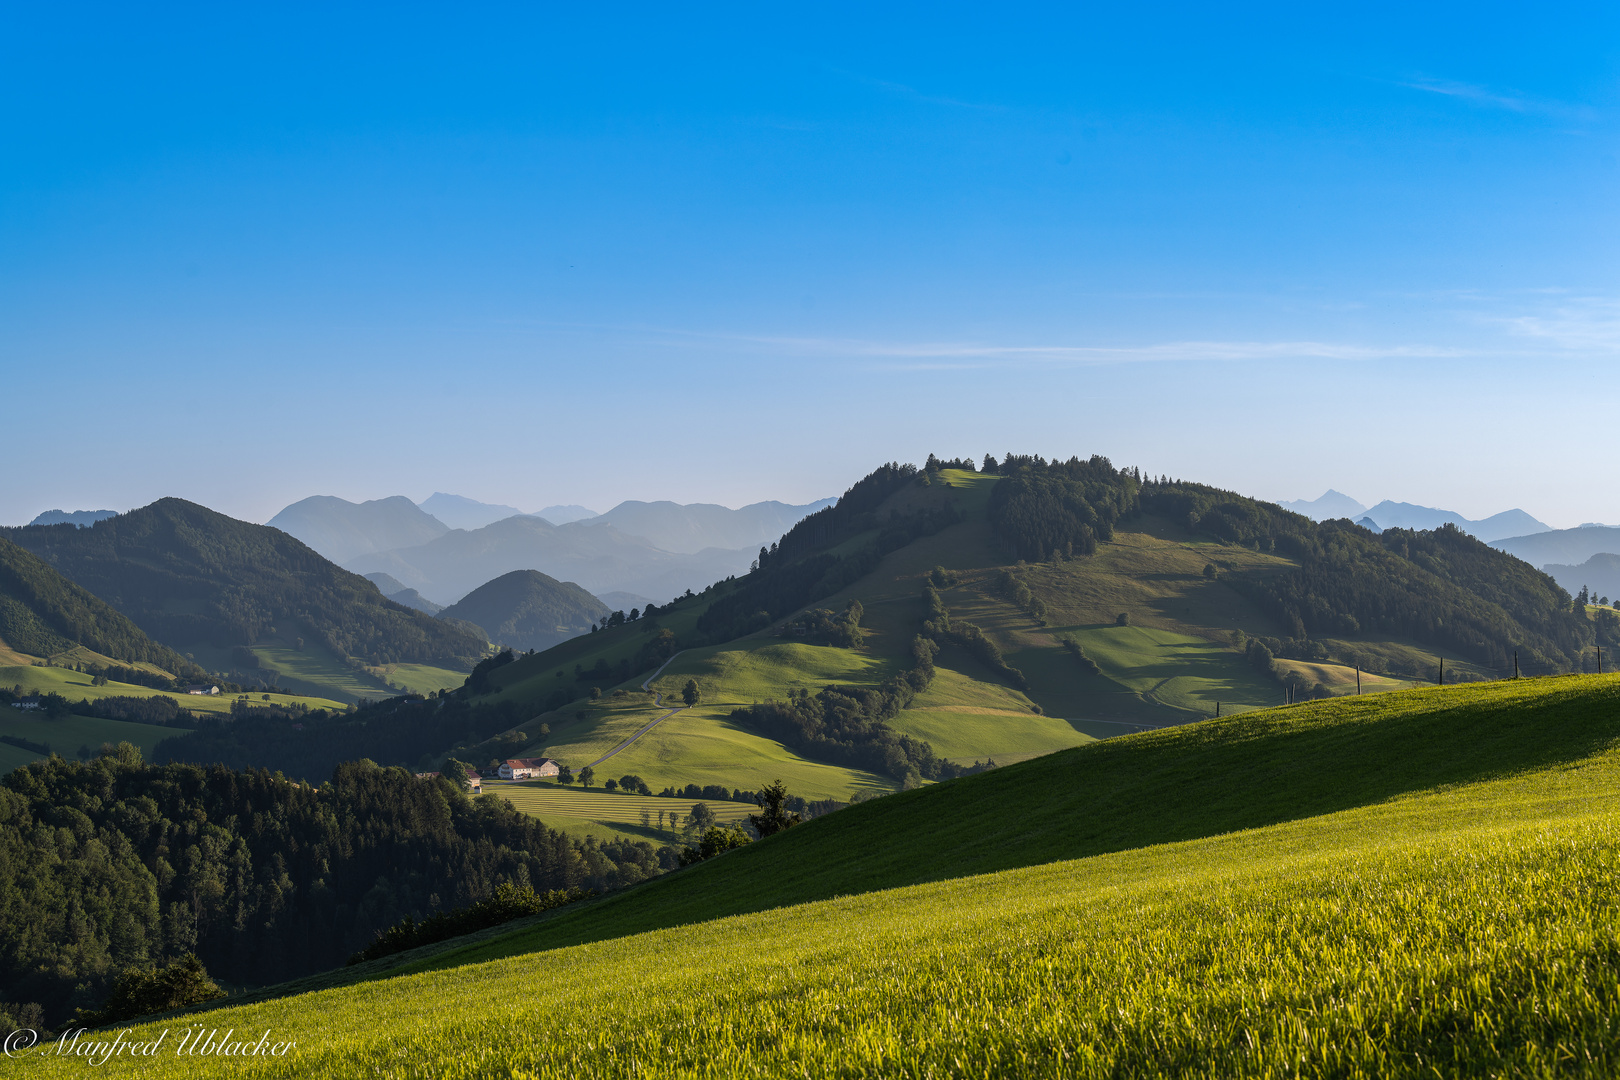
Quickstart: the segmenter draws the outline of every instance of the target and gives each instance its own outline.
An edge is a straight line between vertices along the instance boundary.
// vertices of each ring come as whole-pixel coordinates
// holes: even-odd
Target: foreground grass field
[[[259,1076],[1334,1076],[1613,1075],[1620,1058],[1620,678],[1583,677],[1341,699],[1098,743],[993,772],[867,803],[492,941],[432,958],[432,970],[190,1017],[211,1027],[298,1040],[289,1059],[160,1058],[101,1066],[108,1074]],[[83,1074],[84,1063],[41,1056],[30,1065],[43,1075]]]

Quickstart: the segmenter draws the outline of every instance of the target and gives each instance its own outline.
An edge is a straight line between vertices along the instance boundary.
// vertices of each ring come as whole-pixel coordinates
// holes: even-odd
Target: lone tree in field
[[[594,778],[594,769],[588,765],[582,768],[579,773],[579,779],[582,787],[589,788]]]
[[[559,783],[566,785],[571,785],[574,780],[574,775],[572,769],[566,765],[561,765],[557,779]]]
[[[701,834],[714,826],[716,821],[713,810],[705,802],[698,802],[691,809],[686,818],[685,824],[690,828]]]
[[[788,797],[783,781],[777,780],[757,792],[754,797],[763,813],[749,816],[749,822],[763,839],[802,822],[799,814],[785,811],[784,804]]]
[[[699,687],[694,679],[689,679],[682,691],[682,698],[686,706],[691,707],[696,705],[700,700],[701,696]]]

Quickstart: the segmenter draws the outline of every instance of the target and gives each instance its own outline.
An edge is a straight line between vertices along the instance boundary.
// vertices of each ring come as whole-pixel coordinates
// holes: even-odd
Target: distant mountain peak
[[[425,512],[433,516],[453,529],[475,530],[504,519],[522,515],[522,510],[502,504],[490,504],[459,495],[441,492],[436,492],[417,505]]]
[[[609,614],[607,607],[597,598],[573,582],[563,582],[530,568],[511,571],[487,582],[438,614],[443,619],[465,621],[483,629],[492,642],[516,648],[541,651],[569,638],[587,633],[599,617]]]
[[[568,524],[573,522],[586,520],[600,516],[597,512],[576,504],[548,506],[534,512],[531,516],[540,517],[556,525]]]
[[[1318,521],[1340,518],[1349,518],[1354,519],[1368,513],[1368,508],[1356,500],[1333,489],[1328,489],[1323,495],[1313,500],[1295,500],[1278,503],[1283,508]]]
[[[48,525],[68,523],[81,528],[89,527],[98,521],[118,516],[118,512],[111,510],[82,510],[69,512],[58,509],[53,509],[40,514],[28,524],[33,525]]]
[[[445,523],[419,508],[404,495],[355,503],[333,496],[312,496],[289,505],[266,523],[294,537],[333,562],[343,562],[363,554],[425,543],[449,531]]]

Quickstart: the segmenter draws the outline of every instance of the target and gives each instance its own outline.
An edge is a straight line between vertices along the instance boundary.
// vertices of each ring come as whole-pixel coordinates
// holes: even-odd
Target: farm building
[[[220,688],[216,685],[193,685],[185,688],[185,692],[189,695],[217,695],[221,693]]]
[[[527,759],[508,759],[500,764],[499,773],[501,779],[508,780],[528,779],[538,777],[555,776],[559,774],[560,766],[558,762],[549,758],[529,758]]]

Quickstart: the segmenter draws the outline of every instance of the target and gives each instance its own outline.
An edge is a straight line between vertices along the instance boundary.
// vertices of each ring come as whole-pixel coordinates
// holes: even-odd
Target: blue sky
[[[0,46],[0,360],[9,448],[0,522],[18,523],[47,508],[126,508],[174,493],[255,521],[310,493],[358,499],[445,490],[523,507],[658,498],[729,503],[834,495],[882,460],[990,452],[1087,453],[1281,500],[1338,488],[1368,503],[1391,497],[1482,516],[1517,504],[1555,525],[1620,520],[1609,479],[1620,344],[1620,15],[1613,6],[1355,5],[720,7],[216,5],[196,8],[11,4]]]

